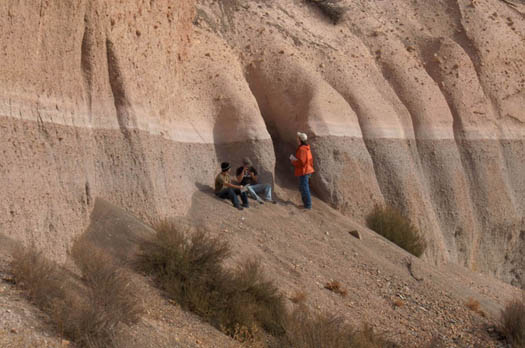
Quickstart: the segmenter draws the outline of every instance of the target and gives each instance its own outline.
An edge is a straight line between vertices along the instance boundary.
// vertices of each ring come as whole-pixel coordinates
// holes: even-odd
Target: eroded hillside
[[[280,1],[140,1],[91,1],[65,2],[48,0],[39,4],[6,0],[0,6],[0,145],[3,155],[0,165],[2,196],[0,220],[1,231],[20,241],[34,240],[57,258],[63,257],[73,238],[85,229],[96,197],[104,198],[145,218],[187,214],[193,193],[212,182],[219,162],[226,160],[239,164],[241,156],[250,156],[262,171],[262,178],[282,185],[291,175],[286,158],[293,149],[294,134],[298,129],[306,131],[312,140],[317,172],[312,181],[316,195],[359,223],[375,204],[387,203],[398,207],[420,227],[430,244],[425,257],[431,262],[451,261],[519,285],[523,277],[525,182],[523,176],[525,157],[525,65],[524,22],[525,4],[517,0],[450,0],[342,1],[337,4],[346,11],[336,25],[313,4],[302,0]]]

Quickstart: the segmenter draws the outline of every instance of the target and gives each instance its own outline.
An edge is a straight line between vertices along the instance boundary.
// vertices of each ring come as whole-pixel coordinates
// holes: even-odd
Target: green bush
[[[509,342],[513,347],[520,348],[525,348],[525,292],[521,300],[517,299],[512,301],[507,304],[501,314],[501,330]]]
[[[223,266],[223,262],[230,254],[230,249],[227,243],[198,232],[190,235],[181,231],[171,222],[162,222],[155,226],[157,233],[155,239],[143,245],[140,263],[143,270],[154,276],[160,287],[184,308],[189,310],[204,318],[217,328],[233,337],[240,331],[253,333],[260,328],[273,335],[281,335],[283,331],[282,322],[285,314],[284,299],[272,282],[266,280],[260,270],[257,263],[251,261],[245,262],[235,269],[229,270]]]
[[[406,218],[401,215],[399,211],[391,207],[384,207],[376,206],[366,219],[366,223],[368,227],[417,257],[422,255],[426,248],[426,243],[415,226]]]

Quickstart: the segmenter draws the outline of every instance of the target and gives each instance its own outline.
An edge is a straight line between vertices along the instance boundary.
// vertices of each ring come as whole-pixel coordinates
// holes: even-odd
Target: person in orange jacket
[[[291,162],[295,168],[295,176],[299,177],[299,187],[303,203],[305,209],[312,210],[312,205],[309,184],[309,179],[312,173],[314,173],[313,158],[310,147],[307,143],[307,136],[305,133],[297,132],[297,141],[298,147],[295,155],[290,155]]]

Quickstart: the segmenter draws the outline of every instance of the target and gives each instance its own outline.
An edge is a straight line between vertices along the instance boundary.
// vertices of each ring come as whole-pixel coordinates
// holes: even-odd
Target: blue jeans
[[[304,206],[304,208],[309,209],[313,208],[312,207],[311,197],[309,185],[309,179],[311,175],[312,174],[305,174],[307,175],[300,176],[299,179],[300,179],[299,184],[299,188]]]
[[[271,185],[267,184],[254,184],[256,185],[251,185],[247,186],[248,191],[253,198],[259,201],[260,199],[261,198],[257,195],[263,193],[264,193],[265,197],[265,199],[269,201],[270,200],[272,199],[272,192]]]
[[[248,201],[246,192],[242,192],[238,189],[228,188],[226,188],[215,194],[220,198],[223,199],[227,198],[231,200],[232,204],[236,207],[239,207],[239,202],[237,196],[238,195],[240,195],[242,200],[243,206],[248,206]]]

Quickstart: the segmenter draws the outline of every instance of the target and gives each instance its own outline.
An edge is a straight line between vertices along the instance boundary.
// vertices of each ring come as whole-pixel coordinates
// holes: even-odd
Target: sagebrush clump
[[[139,263],[143,271],[152,275],[162,289],[184,308],[197,314],[228,335],[251,346],[308,348],[327,347],[371,348],[396,347],[396,345],[384,339],[367,326],[358,331],[339,317],[311,313],[304,304],[306,296],[304,292],[296,292],[291,299],[299,307],[290,313],[284,305],[284,298],[273,283],[265,279],[260,270],[258,263],[254,261],[247,261],[232,269],[224,268],[223,263],[230,254],[230,249],[225,241],[207,236],[204,232],[185,233],[172,222],[164,221],[153,226],[157,232],[155,239],[142,246],[142,253]]]
[[[27,291],[28,298],[49,315],[58,332],[74,342],[80,347],[94,348],[113,347],[116,329],[119,324],[131,324],[136,322],[143,310],[140,304],[138,292],[134,286],[128,274],[122,268],[118,267],[106,253],[86,241],[77,242],[73,249],[73,259],[82,272],[82,279],[78,280],[68,271],[46,258],[34,248],[19,249],[14,253],[11,268],[18,286]]]
[[[405,250],[418,257],[422,255],[426,248],[426,243],[425,241],[415,226],[397,210],[392,207],[387,206],[387,207],[376,206],[366,219],[366,223],[369,228],[380,234]]]
[[[190,235],[181,231],[171,222],[162,222],[155,226],[157,233],[154,240],[142,246],[141,265],[143,270],[152,275],[164,290],[183,307],[199,315],[224,332],[232,336],[240,331],[253,333],[255,328],[261,328],[272,335],[283,335],[283,321],[285,313],[284,299],[272,282],[265,279],[257,263],[253,261],[247,261],[234,269],[225,269],[223,262],[230,254],[230,249],[226,242],[208,236],[201,231]]]
[[[509,342],[514,347],[525,348],[525,293],[524,291],[522,298],[513,300],[507,304],[501,314],[501,330]]]
[[[334,315],[310,312],[305,306],[301,305],[292,312],[288,317],[286,321],[286,335],[285,340],[282,340],[281,347],[308,348],[328,347],[333,348],[391,348],[398,347],[398,345],[383,338],[382,335],[378,334],[369,326],[365,324],[360,330],[356,329],[341,317]]]

